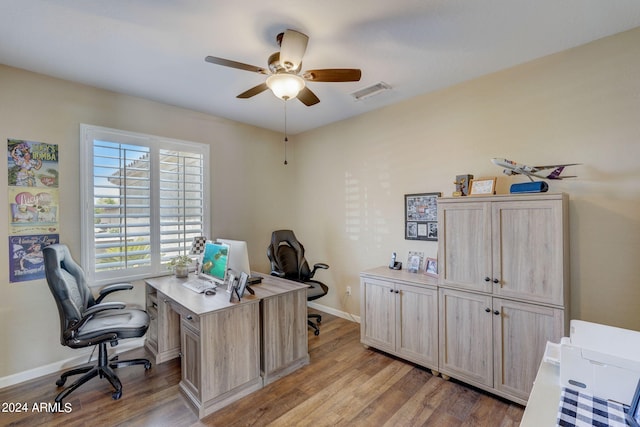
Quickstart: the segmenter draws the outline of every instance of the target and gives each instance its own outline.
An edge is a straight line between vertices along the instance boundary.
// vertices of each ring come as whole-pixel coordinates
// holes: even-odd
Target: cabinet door
[[[409,360],[436,369],[438,365],[438,296],[437,289],[421,286],[413,286],[398,284],[397,288],[400,292],[396,294],[397,310],[396,345],[399,355]]]
[[[180,330],[180,315],[172,309],[170,301],[164,294],[158,292],[157,312],[158,322],[158,351],[164,361],[175,357],[179,354],[181,345]]]
[[[361,297],[361,312],[363,316],[361,320],[361,339],[362,343],[384,350],[392,352],[395,351],[395,323],[396,319],[395,308],[395,303],[396,297],[393,283],[381,280],[367,278],[362,280],[361,285],[362,292]]]
[[[182,353],[181,363],[182,381],[183,385],[192,393],[194,398],[200,403],[202,402],[201,393],[201,383],[200,368],[201,364],[200,343],[200,333],[190,327],[188,322],[183,321],[181,329]]]
[[[536,374],[544,353],[547,341],[558,342],[563,335],[564,310],[532,304],[522,303],[494,298],[494,324],[494,388],[526,401],[529,396]]]
[[[493,293],[500,296],[524,299],[529,301],[563,305],[564,272],[564,238],[562,205],[560,201],[525,201],[497,202],[492,204],[493,264],[493,277],[497,282],[494,286]]]
[[[475,291],[490,292],[492,288],[491,277],[491,237],[490,202],[466,202],[464,203],[443,203],[438,205],[439,249],[438,261],[439,265],[439,284],[457,287]]]
[[[440,317],[439,350],[439,370],[443,373],[462,379],[488,386],[493,386],[493,354],[491,297],[484,295],[448,289],[440,288],[439,293],[439,313]]]

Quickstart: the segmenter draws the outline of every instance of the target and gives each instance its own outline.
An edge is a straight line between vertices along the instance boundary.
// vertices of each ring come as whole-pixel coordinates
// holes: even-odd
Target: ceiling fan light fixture
[[[269,76],[266,81],[267,86],[271,89],[275,96],[284,100],[288,100],[297,97],[298,93],[305,87],[304,79],[297,75],[285,73],[280,73]]]

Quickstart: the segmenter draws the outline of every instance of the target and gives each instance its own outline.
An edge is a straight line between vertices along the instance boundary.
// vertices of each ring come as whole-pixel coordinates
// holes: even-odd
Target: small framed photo
[[[227,283],[226,292],[232,293],[235,285],[236,279],[235,273],[234,273],[230,270],[229,270],[227,278]]]
[[[237,292],[239,298],[242,298],[244,294],[247,285],[248,277],[249,277],[247,273],[243,272],[242,272],[239,279],[238,283]]]
[[[408,272],[415,273],[419,272],[421,268],[424,256],[424,252],[409,251],[407,259],[407,268]]]
[[[432,193],[409,194],[405,195],[405,239],[410,240],[420,240],[437,241],[437,198],[441,196],[440,192]]]
[[[425,267],[424,271],[426,275],[437,278],[438,276],[437,260],[436,259],[427,257],[425,260]]]
[[[493,177],[491,178],[483,178],[475,179],[471,180],[469,195],[491,195],[495,194],[495,189],[497,177]]]

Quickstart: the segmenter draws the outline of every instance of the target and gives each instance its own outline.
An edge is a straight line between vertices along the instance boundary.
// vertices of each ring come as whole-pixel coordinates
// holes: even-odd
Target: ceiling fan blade
[[[302,75],[303,78],[310,81],[323,82],[342,82],[359,81],[361,77],[361,69],[320,69],[318,70],[311,70],[305,71]]]
[[[241,98],[244,99],[252,97],[268,89],[268,87],[266,83],[262,83],[258,85],[238,95],[237,94],[237,98]]]
[[[268,71],[261,67],[259,67],[230,60],[222,58],[211,56],[207,56],[204,61],[211,63],[224,66],[258,73],[263,74],[268,74]]]
[[[299,100],[307,106],[311,106],[316,104],[320,102],[319,98],[307,87],[305,87],[298,93],[297,97]]]
[[[280,44],[281,45],[280,54],[280,65],[288,71],[297,70],[300,66],[303,57],[307,47],[308,41],[308,36],[295,30],[287,29],[283,34]]]

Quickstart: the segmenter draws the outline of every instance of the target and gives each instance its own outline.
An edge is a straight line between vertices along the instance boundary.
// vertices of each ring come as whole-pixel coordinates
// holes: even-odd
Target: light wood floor
[[[495,397],[452,380],[448,381],[432,376],[429,371],[374,350],[364,348],[359,341],[359,324],[324,313],[320,336],[308,335],[311,364],[247,397],[199,421],[179,391],[180,365],[177,360],[154,366],[147,372],[140,366],[120,368],[118,373],[123,385],[123,396],[118,402],[111,399],[111,385],[105,380],[94,379],[71,394],[65,402],[72,404],[70,413],[39,413],[33,410],[33,404],[52,402],[58,392],[55,383],[57,375],[51,375],[0,390],[0,402],[27,403],[26,413],[0,413],[0,425],[33,426],[162,426],[389,426],[518,426],[524,407]],[[145,356],[145,350],[137,349],[124,354],[122,358]]]

